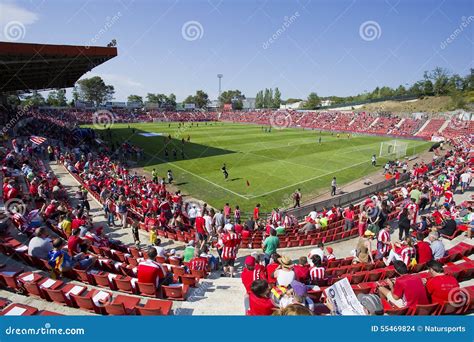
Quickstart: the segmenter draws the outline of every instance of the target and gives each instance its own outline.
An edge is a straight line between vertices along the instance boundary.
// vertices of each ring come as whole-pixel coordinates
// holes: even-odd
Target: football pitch
[[[108,141],[120,143],[126,140],[144,149],[145,157],[137,164],[148,171],[155,170],[164,178],[168,169],[172,170],[175,184],[181,189],[183,193],[204,201],[220,209],[227,201],[233,208],[238,204],[242,211],[249,212],[259,202],[264,213],[276,207],[287,207],[292,204],[291,195],[297,188],[301,189],[303,201],[316,196],[329,190],[332,177],[336,177],[339,186],[376,172],[381,172],[385,159],[378,158],[378,167],[371,166],[370,158],[374,153],[378,156],[381,142],[392,140],[394,138],[342,134],[338,138],[336,133],[320,132],[319,130],[285,129],[268,132],[262,126],[226,123],[186,123],[180,127],[174,123],[153,123],[131,124],[115,124],[110,128],[112,137],[108,137],[99,130],[99,135]],[[402,140],[408,143],[407,154],[412,155],[424,151],[431,145],[427,142],[414,140]],[[221,169],[225,162],[229,175],[226,182]],[[173,157],[173,150],[177,151],[177,157]],[[165,145],[169,155],[165,157]]]

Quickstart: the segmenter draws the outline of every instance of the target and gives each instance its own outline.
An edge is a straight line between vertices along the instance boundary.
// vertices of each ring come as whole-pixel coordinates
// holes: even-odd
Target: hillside
[[[405,101],[385,101],[376,103],[366,104],[359,108],[359,110],[374,111],[408,112],[437,112],[450,111],[456,109],[452,101],[451,97],[447,96],[442,96],[440,97],[426,97],[421,99]]]

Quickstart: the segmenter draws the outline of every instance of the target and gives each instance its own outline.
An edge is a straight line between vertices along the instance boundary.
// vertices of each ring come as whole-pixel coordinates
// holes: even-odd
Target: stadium
[[[30,43],[8,41],[0,42],[1,199],[0,224],[0,314],[4,316],[139,316],[223,315],[232,316],[414,316],[471,315],[474,311],[474,227],[472,181],[474,125],[471,103],[450,110],[418,111],[369,110],[362,106],[388,100],[400,103],[415,103],[421,96],[407,89],[403,95],[342,102],[323,97],[311,108],[315,93],[300,101],[281,101],[279,91],[259,91],[253,102],[238,90],[221,89],[222,74],[218,74],[219,90],[215,102],[198,92],[177,104],[176,96],[130,95],[127,101],[113,101],[114,88],[92,72],[125,58],[114,38],[108,46]],[[472,97],[474,69],[451,81],[460,85],[454,96]],[[283,32],[266,45],[277,44]],[[287,25],[297,25],[298,13]],[[72,92],[69,103],[64,88]],[[264,104],[269,95],[272,105]],[[47,102],[42,93],[49,92]]]

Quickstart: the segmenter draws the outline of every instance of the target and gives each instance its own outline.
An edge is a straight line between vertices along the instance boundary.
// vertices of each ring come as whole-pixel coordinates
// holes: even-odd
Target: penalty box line
[[[314,177],[307,179],[303,181],[299,182],[267,192],[262,194],[250,196],[247,197],[247,199],[251,199],[268,195],[288,188],[294,187],[300,184],[301,184],[317,179],[333,174],[337,173],[337,172],[345,170],[365,163],[371,163],[368,161],[364,161],[362,162],[350,165],[346,167],[330,172]]]
[[[175,167],[191,175],[202,180],[230,193],[231,193],[239,197],[244,199],[249,200],[249,197],[238,193],[226,188],[207,179],[194,173],[179,166],[171,162],[166,162],[169,164],[174,166],[172,167]]]

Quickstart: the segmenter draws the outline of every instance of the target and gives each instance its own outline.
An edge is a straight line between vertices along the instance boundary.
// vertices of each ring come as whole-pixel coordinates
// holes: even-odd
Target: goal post
[[[397,140],[392,140],[390,141],[385,141],[380,144],[380,148],[379,157],[394,157],[398,158],[406,156],[407,152],[407,149],[408,143]]]

